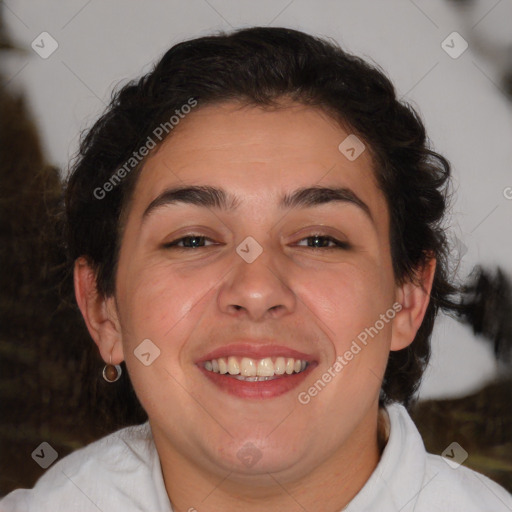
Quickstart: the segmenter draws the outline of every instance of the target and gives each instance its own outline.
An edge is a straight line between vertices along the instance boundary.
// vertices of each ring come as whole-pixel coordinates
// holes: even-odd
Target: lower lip
[[[281,377],[271,380],[250,382],[241,380],[222,374],[209,371],[200,365],[198,367],[208,379],[223,391],[235,396],[243,398],[256,399],[264,399],[273,398],[284,394],[299,386],[318,363],[310,363],[306,369],[302,372],[289,375],[286,374]]]

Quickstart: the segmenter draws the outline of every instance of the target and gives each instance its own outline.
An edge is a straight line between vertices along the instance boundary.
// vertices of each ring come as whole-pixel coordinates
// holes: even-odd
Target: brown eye
[[[345,250],[350,248],[350,244],[347,243],[330,236],[325,236],[318,234],[320,235],[312,235],[299,241],[301,242],[305,240],[308,241],[307,247],[315,249],[345,249]],[[313,241],[310,245],[309,241]]]
[[[204,247],[208,247],[204,243],[208,240],[213,241],[207,237],[195,234],[191,234],[164,244],[164,248],[191,249],[195,249]]]

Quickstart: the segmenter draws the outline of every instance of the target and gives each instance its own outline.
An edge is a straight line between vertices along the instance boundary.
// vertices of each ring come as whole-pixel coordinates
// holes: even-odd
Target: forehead
[[[292,189],[313,185],[324,186],[341,186],[349,188],[370,203],[382,203],[383,198],[377,186],[370,154],[365,150],[354,160],[349,159],[339,148],[351,134],[320,109],[294,104],[278,109],[264,109],[260,107],[244,106],[234,102],[202,107],[185,117],[158,149],[145,163],[138,180],[135,196],[140,209],[147,205],[167,188],[178,185],[212,185],[231,190],[233,194],[251,201],[267,201],[273,197],[277,200],[285,193]]]

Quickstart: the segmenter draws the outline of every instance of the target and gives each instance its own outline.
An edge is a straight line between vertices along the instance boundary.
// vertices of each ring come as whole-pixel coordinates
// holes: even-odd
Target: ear
[[[105,297],[98,292],[95,271],[85,257],[80,257],[75,261],[74,270],[74,280],[75,294],[77,302],[89,332],[97,346],[103,359],[106,363],[119,364],[124,358],[120,325],[114,297]]]
[[[398,351],[408,346],[413,341],[422,322],[429,303],[431,291],[435,273],[436,263],[436,259],[432,256],[416,273],[418,284],[409,281],[406,282],[397,289],[397,301],[401,304],[402,308],[396,315],[393,321],[392,336],[390,349],[393,351]]]

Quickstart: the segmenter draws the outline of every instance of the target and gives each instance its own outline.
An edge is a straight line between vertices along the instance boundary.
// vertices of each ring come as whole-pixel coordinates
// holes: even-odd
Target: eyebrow
[[[142,216],[143,220],[156,210],[161,208],[179,203],[187,204],[210,209],[212,208],[232,212],[238,208],[240,201],[238,197],[220,188],[209,186],[184,186],[165,190],[152,201],[145,210]],[[279,204],[280,209],[303,208],[312,207],[334,202],[341,202],[353,204],[359,208],[374,222],[371,212],[367,204],[350,189],[345,187],[328,187],[313,186],[298,189],[281,197]]]

